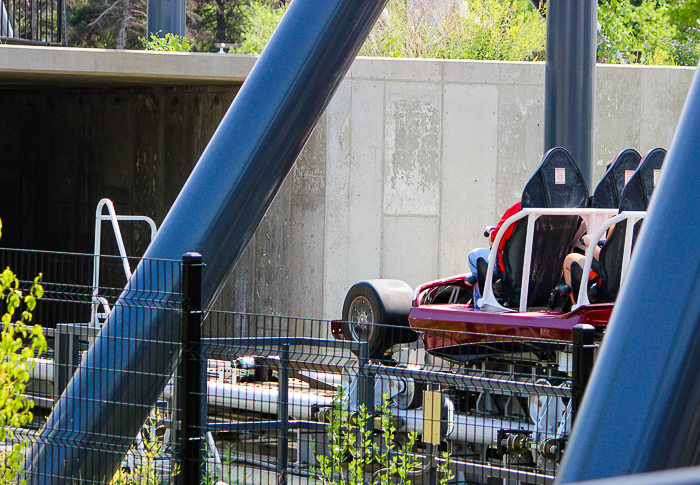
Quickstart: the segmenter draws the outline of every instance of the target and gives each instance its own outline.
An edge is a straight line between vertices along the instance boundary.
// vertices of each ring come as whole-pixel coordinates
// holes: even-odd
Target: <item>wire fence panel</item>
[[[126,268],[122,258],[76,254],[0,249],[0,264],[13,270],[19,278],[19,287],[26,291],[40,272],[45,293],[37,304],[33,321],[42,325],[48,345],[48,351],[34,359],[26,394],[34,401],[33,418],[14,438],[20,442],[28,442],[24,478],[31,483],[172,483],[180,467],[180,447],[178,425],[181,400],[175,395],[179,378],[170,374],[157,376],[152,372],[160,360],[170,358],[166,353],[151,351],[158,345],[175,341],[175,358],[179,360],[183,296],[179,285],[182,262],[176,261],[134,259]],[[96,390],[111,385],[106,404],[107,413],[101,413],[95,400]],[[88,352],[95,352],[95,340],[103,339],[102,354],[92,359],[93,365],[86,365]],[[132,278],[129,292],[125,294],[126,270],[134,271],[138,263],[144,270]],[[159,324],[148,332],[139,325],[128,327],[135,322],[157,318]],[[108,318],[111,326],[123,329],[120,336],[102,330]],[[102,282],[110,285],[94,285],[96,265],[102,269]],[[80,462],[85,450],[93,451],[91,462]],[[100,432],[90,434],[83,432],[87,422]],[[111,460],[118,465],[103,473],[103,464]],[[160,388],[148,385],[154,377],[164,382]],[[69,386],[79,386],[79,392],[66,393]],[[63,417],[52,415],[53,409],[62,409]],[[51,451],[48,456],[40,454],[42,449]],[[82,379],[72,379],[79,372]],[[178,282],[175,287],[167,282]]]
[[[354,342],[359,332],[342,333],[344,323],[236,313],[210,312],[205,318],[202,350],[208,359],[207,397],[209,404],[208,430],[218,453],[211,454],[209,473],[228,483],[288,482],[288,476],[354,483],[391,481],[397,483],[485,483],[504,479],[527,483],[550,483],[554,478],[571,426],[572,373],[574,345],[569,341],[515,337],[485,338],[485,334],[430,330],[422,333],[422,339],[405,328],[364,324],[364,336],[376,332],[396,343],[386,354],[369,360],[367,345]],[[451,343],[431,352],[425,352],[425,340]]]
[[[21,288],[28,289],[39,271],[46,291],[35,313],[48,338],[49,352],[37,358],[26,393],[36,402],[34,420],[16,433],[15,439],[32,443],[27,479],[32,483],[203,483],[249,484],[330,483],[548,483],[554,481],[593,359],[595,335],[575,333],[572,341],[477,332],[409,328],[407,321],[394,326],[203,310],[200,296],[202,271],[207,271],[196,254],[179,261],[128,261],[114,257],[0,249],[0,263],[19,274]],[[85,366],[87,352],[96,352],[95,339],[115,339],[109,327],[158,320],[150,334],[137,327],[122,328],[120,345],[102,345],[100,349],[119,349],[116,355],[102,354],[91,369]],[[75,413],[74,420],[99,420],[99,433],[87,436],[74,433],[80,426],[57,429],[50,414],[57,404]],[[117,456],[119,465],[106,476],[94,479],[93,470],[106,470],[97,463],[76,463],[86,448]],[[116,388],[104,415],[95,415],[88,403],[100,385]],[[173,358],[163,351],[177,334],[174,375],[154,375],[152,369],[165,367],[158,360]],[[61,450],[63,461],[36,462],[38,448],[49,445]],[[127,273],[144,264],[139,281],[131,281],[129,298],[122,294]],[[67,395],[77,396],[73,406],[65,407]],[[155,281],[178,282],[171,287],[154,285]],[[81,393],[67,393],[66,387],[79,385]],[[376,353],[378,338],[386,352]]]

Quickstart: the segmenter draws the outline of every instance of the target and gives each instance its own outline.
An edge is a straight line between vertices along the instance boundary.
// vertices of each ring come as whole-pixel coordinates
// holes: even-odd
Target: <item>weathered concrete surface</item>
[[[347,87],[334,98],[326,119],[326,197],[325,254],[308,265],[323,265],[323,314],[323,318],[339,318],[346,289],[361,279],[376,277],[405,279],[412,287],[431,279],[467,271],[466,256],[472,248],[485,245],[482,228],[496,222],[502,212],[519,199],[524,185],[536,168],[543,153],[544,65],[537,63],[372,59],[358,59],[346,80]],[[689,68],[656,68],[602,65],[597,67],[596,155],[598,180],[607,161],[623,148],[632,147],[643,153],[656,146],[668,147],[694,72]],[[361,224],[357,224],[357,212],[362,213]]]
[[[0,201],[4,246],[92,253],[95,209],[100,198],[112,198],[119,214],[146,214],[160,224],[237,91],[238,87],[201,87],[93,88],[55,88],[31,87],[20,90],[0,90],[2,178]],[[123,223],[123,232],[129,254],[142,254],[148,244],[150,232],[145,224]],[[103,238],[105,249],[115,251],[114,234],[105,230]]]
[[[311,318],[338,318],[346,290],[358,280],[381,277],[405,279],[412,287],[426,280],[467,271],[466,257],[471,248],[484,245],[483,228],[496,222],[502,212],[516,201],[542,156],[543,134],[544,64],[471,61],[406,60],[361,58],[356,60],[245,252],[217,304],[217,308],[264,313],[288,314]],[[0,47],[2,178],[0,216],[5,224],[2,245],[91,252],[94,208],[100,197],[112,197],[119,212],[148,214],[160,223],[254,61],[253,57],[135,53],[141,68],[117,52],[51,49],[33,57],[34,48]],[[656,146],[668,147],[693,74],[692,68],[597,66],[595,162],[599,178],[606,162],[619,150],[632,146],[642,153]],[[146,230],[124,227],[132,255],[145,250]],[[28,60],[23,64],[15,49],[23,49]],[[217,74],[200,67],[210,61]],[[75,71],[71,71],[70,56],[77,56]],[[35,86],[18,85],[19,80],[31,81]],[[123,87],[133,74],[134,86]],[[11,201],[16,213],[7,210]]]

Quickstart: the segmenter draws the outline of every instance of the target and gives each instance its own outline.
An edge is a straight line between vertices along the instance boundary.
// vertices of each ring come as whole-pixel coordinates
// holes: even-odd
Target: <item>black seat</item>
[[[591,208],[603,208],[616,209],[620,207],[620,197],[624,189],[626,184],[631,178],[640,164],[641,156],[635,149],[625,149],[618,153],[610,166],[597,186],[591,198]]]
[[[596,292],[596,302],[615,302],[620,287],[626,228],[626,222],[617,223],[612,232],[603,245],[599,257],[600,279]],[[659,147],[646,153],[642,159],[639,167],[630,180],[621,195],[619,211],[646,211],[667,151]],[[633,248],[642,225],[643,219],[634,224],[632,243]]]
[[[559,283],[562,277],[563,260],[572,248],[573,239],[579,224],[579,216],[540,216],[536,222],[534,232],[529,289],[527,306],[543,306],[547,304],[551,292]],[[588,204],[588,190],[584,179],[569,152],[563,148],[553,148],[545,154],[538,169],[528,182],[522,194],[521,208],[585,208]],[[505,271],[503,282],[503,297],[508,306],[517,306],[520,302],[522,276],[527,228],[527,217],[518,222],[512,234],[503,247],[503,260]]]

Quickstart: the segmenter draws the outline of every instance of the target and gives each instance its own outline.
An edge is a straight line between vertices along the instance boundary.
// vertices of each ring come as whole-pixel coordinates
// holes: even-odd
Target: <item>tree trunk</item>
[[[123,0],[123,15],[120,27],[117,38],[116,49],[124,49],[126,41],[127,33],[131,17],[131,0]]]

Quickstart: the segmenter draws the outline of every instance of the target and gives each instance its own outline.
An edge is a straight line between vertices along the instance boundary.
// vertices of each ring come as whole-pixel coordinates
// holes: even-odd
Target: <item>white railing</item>
[[[104,319],[109,315],[110,309],[109,305],[106,299],[98,296],[100,272],[101,240],[101,230],[103,221],[110,221],[114,232],[119,252],[127,281],[128,282],[132,275],[119,225],[119,221],[136,221],[147,222],[151,229],[151,242],[157,234],[157,228],[155,222],[150,218],[146,216],[131,216],[117,215],[111,200],[106,198],[99,201],[96,211],[95,226],[94,258],[92,296],[91,324],[94,326],[99,326],[99,319]],[[101,305],[103,309],[103,313],[98,313],[98,307]],[[103,214],[103,208],[107,206],[108,214]]]
[[[504,307],[498,302],[493,292],[493,277],[498,249],[500,242],[508,228],[518,221],[526,217],[528,221],[521,286],[520,302],[518,311],[525,312],[527,308],[531,263],[532,249],[536,219],[543,215],[554,216],[580,216],[586,223],[588,233],[598,230],[611,217],[617,215],[618,209],[557,208],[525,208],[506,220],[499,230],[493,242],[489,259],[483,297],[478,302],[481,307],[488,311],[512,312],[516,310]]]
[[[606,221],[594,234],[591,243],[586,251],[586,256],[583,271],[581,285],[576,304],[571,308],[574,310],[581,306],[590,304],[588,293],[588,282],[597,243],[608,229],[608,228],[617,223],[626,220],[626,230],[623,254],[623,261],[621,271],[621,278],[620,283],[622,284],[627,273],[629,263],[631,254],[634,224],[646,216],[646,212],[638,211],[625,211]]]

